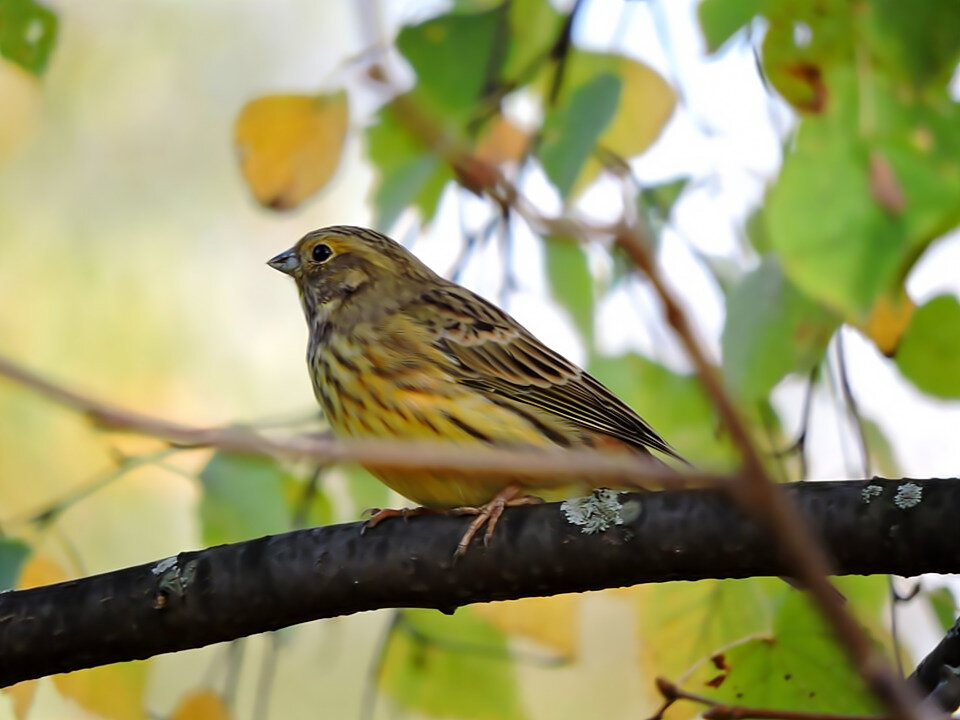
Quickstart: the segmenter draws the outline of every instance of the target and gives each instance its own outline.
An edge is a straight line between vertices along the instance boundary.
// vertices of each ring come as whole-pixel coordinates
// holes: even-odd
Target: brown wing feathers
[[[597,380],[545,346],[495,306],[459,287],[453,286],[440,290],[433,290],[423,295],[420,300],[450,317],[443,323],[435,344],[453,363],[459,381],[476,389],[526,404],[556,415],[585,429],[614,437],[644,451],[655,450],[683,460],[646,422]]]

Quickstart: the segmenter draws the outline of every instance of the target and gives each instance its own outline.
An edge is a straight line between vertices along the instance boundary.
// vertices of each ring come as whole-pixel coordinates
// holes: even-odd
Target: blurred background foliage
[[[202,3],[109,0],[81,3],[0,0],[0,351],[58,381],[145,411],[199,425],[233,422],[297,432],[320,428],[302,359],[304,332],[293,292],[262,263],[311,228],[337,223],[370,224],[404,242],[435,268],[499,302],[544,339],[606,381],[698,466],[733,468],[736,456],[664,323],[651,291],[616,249],[533,234],[522,218],[477,195],[477,176],[451,165],[437,147],[455,145],[504,173],[546,214],[568,210],[599,224],[633,216],[648,229],[666,273],[692,310],[733,394],[751,416],[774,471],[784,480],[869,473],[957,474],[955,432],[960,394],[960,250],[960,126],[957,108],[960,4],[886,0],[508,1],[314,3],[210,0]],[[656,586],[469,607],[450,617],[431,611],[386,611],[321,622],[220,646],[17,685],[0,693],[0,718],[65,718],[432,717],[485,718],[641,717],[657,708],[657,674],[728,703],[861,714],[877,709],[802,595],[775,579]],[[295,527],[356,519],[364,508],[401,502],[359,469],[291,466],[268,459],[172,450],[149,440],[112,435],[3,382],[0,387],[0,588],[35,586]],[[928,579],[914,602],[899,602],[884,578],[844,579],[840,586],[876,639],[909,663],[954,617],[950,584]],[[900,648],[889,631],[892,610],[910,630]],[[693,716],[699,708],[676,704],[670,716]],[[410,106],[429,122],[411,124]]]

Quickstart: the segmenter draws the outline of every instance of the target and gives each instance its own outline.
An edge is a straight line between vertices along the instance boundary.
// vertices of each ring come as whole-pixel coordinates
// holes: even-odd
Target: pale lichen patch
[[[151,572],[155,575],[160,575],[176,565],[177,563],[177,556],[173,556],[161,560],[152,568]]]
[[[568,522],[581,527],[581,533],[592,534],[605,531],[614,525],[620,525],[624,524],[623,507],[619,500],[619,492],[607,489],[597,489],[589,496],[570,499],[562,503],[561,510]]]
[[[868,504],[876,497],[882,494],[882,486],[870,484],[864,487],[861,492],[862,501],[867,504]]]
[[[906,509],[914,507],[920,503],[922,499],[922,486],[912,482],[907,482],[899,487],[893,501],[896,506],[901,509]]]

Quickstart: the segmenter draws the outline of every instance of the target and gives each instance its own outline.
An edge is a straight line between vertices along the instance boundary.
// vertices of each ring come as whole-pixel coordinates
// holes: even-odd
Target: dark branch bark
[[[910,678],[918,684],[923,693],[936,702],[940,709],[953,714],[960,706],[960,618],[941,641],[918,665]]]
[[[174,558],[57,585],[0,594],[0,686],[45,675],[206,645],[316,619],[387,607],[430,607],[449,611],[469,603],[666,581],[780,575],[787,569],[767,535],[720,491],[701,489],[620,495],[625,522],[590,536],[566,520],[558,504],[512,509],[505,514],[489,549],[476,544],[458,563],[451,558],[466,519],[436,516],[386,521],[361,537],[358,523],[299,531],[184,554]],[[787,489],[826,546],[839,573],[915,575],[930,572],[960,572],[960,480],[859,480],[795,484]]]

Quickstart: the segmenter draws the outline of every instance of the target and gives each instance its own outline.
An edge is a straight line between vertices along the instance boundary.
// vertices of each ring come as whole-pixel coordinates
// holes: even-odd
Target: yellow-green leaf
[[[776,605],[770,633],[747,639],[730,647],[717,647],[710,655],[710,661],[701,663],[682,683],[685,688],[726,703],[782,710],[844,714],[872,715],[881,712],[878,702],[849,661],[846,654],[805,593],[789,589]],[[887,587],[884,577],[841,579],[838,583],[839,589],[847,596],[849,604],[870,628],[878,625]],[[687,716],[693,716],[702,709],[687,706]]]
[[[461,720],[519,720],[525,716],[520,701],[513,661],[508,651],[506,637],[469,608],[461,608],[451,617],[432,610],[405,610],[391,636],[384,653],[380,688],[402,708],[433,717],[455,717]]]
[[[73,700],[86,710],[96,716],[109,720],[145,720],[144,697],[147,679],[148,662],[131,662],[103,666],[51,677],[60,694]]]
[[[521,635],[534,640],[558,652],[561,657],[573,659],[576,655],[580,626],[579,617],[581,595],[566,594],[549,597],[538,597],[507,601],[476,604],[471,609],[508,635]]]
[[[600,134],[612,119],[618,106],[621,83],[616,75],[609,73],[600,73],[578,86],[561,100],[545,119],[538,156],[547,175],[564,198],[568,196],[579,176],[586,160],[595,151]]]
[[[669,119],[675,106],[676,96],[670,85],[653,69],[641,62],[620,55],[573,51],[569,55],[557,104],[561,105],[567,102],[571,94],[598,75],[609,72],[620,81],[619,99],[613,117],[598,138],[597,145],[623,158],[631,158],[644,152],[657,138]],[[577,194],[593,180],[602,168],[601,162],[592,156],[584,163],[573,187],[572,194]],[[547,71],[544,75],[545,83],[553,75]]]

